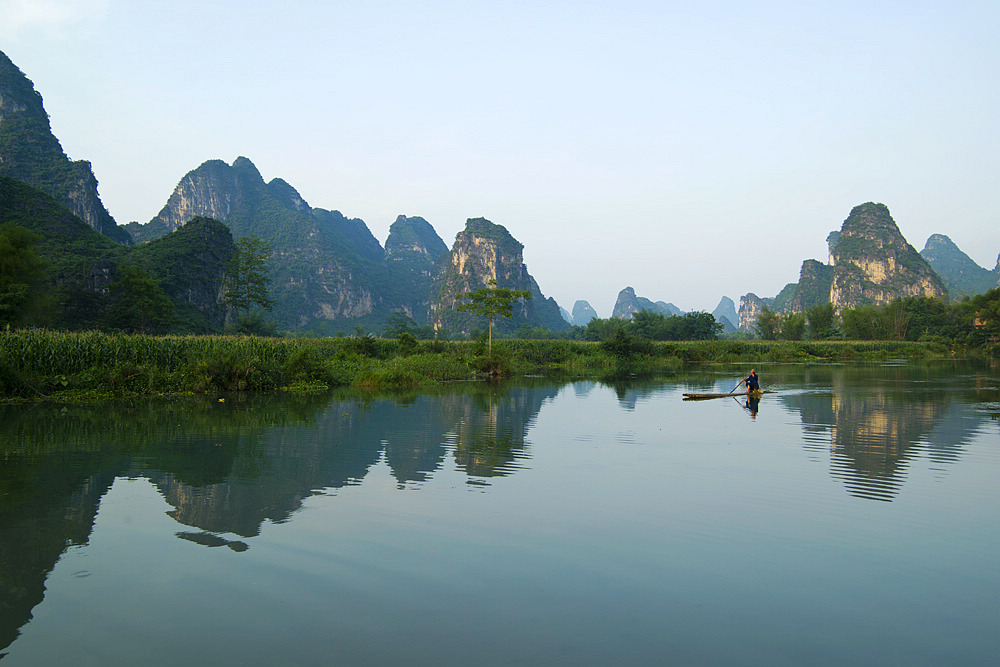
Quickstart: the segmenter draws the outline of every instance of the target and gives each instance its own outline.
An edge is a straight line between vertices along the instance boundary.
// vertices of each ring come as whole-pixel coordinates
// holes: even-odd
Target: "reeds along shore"
[[[112,396],[280,390],[319,390],[339,386],[354,386],[362,389],[411,388],[434,382],[542,372],[606,372],[621,368],[652,371],[683,368],[684,364],[722,362],[772,362],[868,360],[951,356],[953,351],[938,343],[821,341],[814,342],[730,341],[656,342],[634,340],[628,346],[560,340],[494,340],[492,354],[478,341],[445,342],[363,337],[316,339],[277,339],[242,336],[147,336],[95,332],[65,333],[40,330],[0,331],[0,399],[12,400],[64,399],[89,400]]]

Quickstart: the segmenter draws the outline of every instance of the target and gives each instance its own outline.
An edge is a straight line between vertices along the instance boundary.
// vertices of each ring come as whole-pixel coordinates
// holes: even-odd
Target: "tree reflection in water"
[[[60,405],[0,406],[0,649],[9,645],[44,595],[45,579],[68,546],[87,544],[102,497],[118,477],[149,479],[173,508],[170,514],[179,524],[197,529],[176,531],[176,537],[211,548],[224,546],[238,553],[246,550],[265,522],[287,522],[309,496],[361,483],[374,465],[384,460],[399,489],[418,489],[445,465],[449,456],[470,485],[481,486],[525,468],[530,455],[526,438],[543,404],[557,395],[564,384],[541,380],[496,385],[480,384],[445,387],[429,393],[372,397],[355,394],[242,396],[133,400],[97,405]],[[928,367],[776,366],[768,369],[768,382],[781,389],[766,417],[782,408],[798,416],[802,426],[802,446],[817,457],[828,453],[831,472],[854,497],[891,502],[899,493],[912,460],[921,452],[937,463],[955,462],[991,414],[968,406],[998,404],[996,376],[978,368]],[[577,399],[602,386],[613,388],[621,410],[634,412],[637,402],[660,393],[705,387],[705,370],[662,378],[623,378],[573,383]],[[757,415],[758,405],[741,405]]]

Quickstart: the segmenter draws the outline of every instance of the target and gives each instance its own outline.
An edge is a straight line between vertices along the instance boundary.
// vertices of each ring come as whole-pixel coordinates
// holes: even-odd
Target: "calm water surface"
[[[974,364],[897,364],[870,366],[757,366],[765,387],[777,390],[752,407],[736,399],[684,402],[682,392],[729,391],[747,369],[734,368],[657,378],[559,383],[529,379],[499,386],[461,385],[411,397],[205,397],[81,406],[0,406],[0,654],[4,665],[389,664],[996,665],[1000,659],[1000,378],[996,369]]]

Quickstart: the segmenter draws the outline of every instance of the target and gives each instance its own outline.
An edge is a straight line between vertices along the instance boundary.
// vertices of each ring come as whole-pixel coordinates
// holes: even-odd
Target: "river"
[[[82,405],[0,405],[0,655],[5,665],[386,665],[734,665],[995,664],[1000,651],[1000,566],[1000,374],[995,366],[965,362],[891,362],[867,365],[757,365],[763,387],[775,391],[750,405],[743,397],[685,402],[684,392],[727,392],[749,369],[733,365],[647,378],[623,377],[562,382],[531,377],[499,384],[459,383],[422,393],[377,397],[354,394],[178,397]]]

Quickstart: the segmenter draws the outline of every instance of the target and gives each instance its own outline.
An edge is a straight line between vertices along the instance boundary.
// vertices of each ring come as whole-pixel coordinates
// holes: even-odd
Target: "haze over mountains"
[[[192,218],[217,219],[237,238],[253,234],[270,243],[274,252],[270,265],[276,319],[282,327],[320,335],[348,331],[358,324],[376,329],[391,313],[404,313],[417,324],[465,332],[476,323],[453,312],[457,295],[496,280],[501,286],[529,290],[533,295],[503,327],[512,332],[525,325],[560,330],[571,324],[583,325],[598,312],[585,301],[575,303],[572,316],[544,294],[523,263],[523,246],[503,227],[482,218],[471,218],[450,250],[429,222],[418,216],[400,215],[391,226],[384,248],[362,220],[306,203],[293,185],[278,177],[266,183],[250,158],[238,157],[231,164],[212,158],[184,175],[159,213],[145,224],[117,225],[101,203],[92,169],[87,161],[70,161],[53,134],[38,91],[16,66],[0,52],[0,175],[28,184],[55,199],[93,229],[121,246],[146,244],[179,232]],[[728,331],[734,324],[748,331],[763,304],[779,312],[798,312],[827,301],[840,308],[866,303],[881,304],[900,296],[958,297],[998,286],[1000,263],[991,272],[977,265],[945,236],[934,234],[921,254],[906,242],[884,204],[867,203],[854,208],[838,235],[832,235],[831,263],[805,259],[797,283],[791,283],[775,297],[742,296],[738,315],[731,298],[724,295],[713,313]],[[638,295],[627,286],[618,295],[611,316],[626,318],[644,308],[667,315],[682,314],[674,304]],[[102,270],[110,280],[120,267],[123,256],[109,253],[92,259],[107,263]],[[211,289],[201,289],[198,308],[211,310],[210,321],[219,322],[218,310],[202,302]],[[678,299],[683,288],[665,287],[662,295]],[[95,264],[84,269],[93,274]]]

